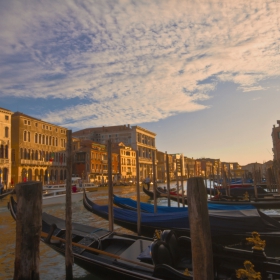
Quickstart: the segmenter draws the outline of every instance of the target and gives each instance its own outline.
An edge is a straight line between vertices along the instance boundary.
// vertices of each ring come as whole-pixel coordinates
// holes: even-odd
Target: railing
[[[33,160],[25,159],[21,159],[20,162],[20,164],[34,165],[38,165],[53,166],[61,166],[65,167],[66,165],[66,163],[62,162],[63,163],[57,162],[44,161],[38,160]]]

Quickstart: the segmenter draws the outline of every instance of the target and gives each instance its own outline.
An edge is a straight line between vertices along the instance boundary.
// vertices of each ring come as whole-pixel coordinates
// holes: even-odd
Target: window
[[[28,140],[29,143],[30,141],[30,132],[27,132]]]
[[[35,127],[39,126],[38,125],[38,123],[35,123]]]
[[[37,143],[38,143],[38,135],[39,134],[35,133],[35,137],[34,142]]]
[[[27,120],[24,120],[24,124],[26,125],[27,124]]]
[[[9,116],[7,115],[5,115],[5,120],[9,120]]]
[[[5,133],[4,134],[7,139],[9,136],[9,128],[7,127],[5,127]]]
[[[23,136],[23,140],[26,141],[27,141],[27,131],[24,131]]]

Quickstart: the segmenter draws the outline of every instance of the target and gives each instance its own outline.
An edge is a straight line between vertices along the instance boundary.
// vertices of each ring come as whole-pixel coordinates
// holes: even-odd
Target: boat
[[[82,185],[82,189],[84,189],[89,192],[97,191],[98,189],[98,185],[97,185],[93,183],[83,183]]]
[[[229,240],[231,235],[238,234],[247,234],[253,231],[256,231],[260,233],[268,233],[269,235],[280,236],[280,223],[261,212],[257,209],[248,209],[246,210],[208,210],[212,238],[215,237],[217,241],[221,236]],[[141,234],[148,236],[152,236],[156,229],[164,230],[167,229],[173,229],[178,236],[190,236],[189,220],[188,211],[181,211],[183,212],[169,213],[141,213]],[[119,225],[132,231],[137,232],[137,222],[138,216],[136,211],[113,207],[114,223]],[[84,193],[83,200],[84,207],[89,211],[105,219],[108,219],[108,205],[98,205],[92,200],[88,198],[86,193]]]
[[[60,204],[66,203],[66,188],[53,188],[55,189],[43,190],[43,195],[42,202],[43,206],[47,206],[51,205]],[[71,197],[72,203],[80,201],[82,201],[83,197],[83,191],[77,191],[74,187],[74,191],[72,191],[72,195]]]
[[[121,208],[137,211],[137,201],[134,200],[130,198],[121,197],[114,195],[113,198],[113,203],[117,206]],[[251,209],[255,209],[254,205],[249,204],[237,205],[221,204],[217,204],[211,203],[212,204],[208,204],[208,209],[211,210],[238,210]],[[157,205],[157,213],[173,213],[185,211],[187,212],[188,211],[188,207],[180,207],[172,206],[170,207],[161,205]],[[141,212],[152,213],[154,213],[154,205],[149,203],[140,202],[140,206]]]
[[[173,230],[169,230],[160,232],[153,238],[119,233],[76,223],[72,223],[72,247],[74,262],[81,267],[92,273],[97,274],[104,279],[122,279],[155,280],[159,279],[168,280],[193,280],[192,273],[191,239],[188,237],[177,237]],[[235,271],[243,268],[244,260],[251,263],[259,274],[266,280],[270,274],[273,277],[280,274],[280,265],[275,258],[268,257],[260,250],[242,250],[213,244],[213,270],[216,280],[226,279],[231,280],[235,279]],[[46,213],[42,213],[42,222],[41,241],[61,255],[65,256],[65,237],[66,233],[65,226],[65,221]],[[9,203],[9,208],[12,216],[16,220],[16,203],[12,196]]]
[[[12,190],[6,190],[4,193],[0,194],[0,199],[1,199],[9,195],[10,194],[14,193],[14,189],[10,189]]]
[[[179,201],[179,203],[183,203],[183,200],[185,200],[185,204],[187,204],[187,198],[186,196],[182,197],[182,195],[174,195],[174,190],[173,192],[172,189],[169,195],[170,199],[174,201]],[[156,198],[163,197],[167,198],[168,196],[167,190],[161,187],[157,187],[156,190]],[[148,195],[151,199],[154,199],[154,192],[147,189],[146,189],[143,184],[143,192]],[[171,194],[172,192],[173,194]]]

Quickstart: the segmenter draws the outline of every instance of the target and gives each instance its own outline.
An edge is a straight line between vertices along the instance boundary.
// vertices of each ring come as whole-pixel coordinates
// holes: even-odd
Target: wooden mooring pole
[[[192,254],[193,276],[194,279],[197,280],[214,279],[213,266],[212,244],[207,202],[207,196],[206,191],[202,177],[194,177],[188,179],[188,207],[189,211],[190,231]]]
[[[67,130],[67,167],[66,190],[66,208],[65,213],[66,229],[65,238],[66,242],[65,247],[65,263],[66,275],[65,279],[70,280],[74,279],[73,278],[73,267],[74,259],[73,261],[72,240],[72,130]]]
[[[108,165],[108,214],[109,226],[109,230],[112,231],[114,230],[114,222],[113,203],[113,191],[112,172],[112,147],[110,138],[107,143],[107,147]]]
[[[25,183],[16,184],[17,205],[16,226],[16,246],[15,251],[14,274],[13,280],[40,280],[39,271],[40,253],[39,246],[41,233],[42,217],[42,182],[30,181]]]
[[[168,200],[168,207],[172,206],[171,205],[170,196],[170,177],[169,162],[169,157],[167,153],[168,152],[165,152],[166,156],[166,171],[167,175],[166,173],[167,177],[167,192],[168,198],[167,196]]]
[[[136,154],[136,182],[137,200],[137,232],[139,237],[141,234],[141,213],[140,196],[140,186],[139,182],[140,178],[139,158],[139,152],[137,149]]]

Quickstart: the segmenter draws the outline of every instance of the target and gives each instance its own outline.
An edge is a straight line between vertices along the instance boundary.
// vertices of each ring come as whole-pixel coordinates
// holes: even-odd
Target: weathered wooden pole
[[[156,151],[152,151],[152,159],[153,175],[153,185],[154,201],[154,213],[157,213],[157,192],[156,187],[157,189],[156,174],[156,164],[155,166],[156,158]]]
[[[179,194],[179,185],[178,172],[178,168],[177,170],[178,166],[176,166],[176,182],[177,186],[176,184],[177,199],[178,207],[180,207]]]
[[[183,155],[181,155],[181,183],[182,195],[182,199],[183,207],[185,207],[185,193],[184,188],[183,173],[184,168],[183,165]]]
[[[109,139],[107,143],[107,149],[108,167],[108,214],[109,226],[109,230],[112,231],[114,230],[114,226],[113,207],[113,191],[112,172],[112,159],[111,144],[111,140]]]
[[[254,191],[256,200],[258,197],[257,186],[256,183],[257,180],[256,176],[257,178],[256,174],[255,165],[254,163],[253,177]]]
[[[30,181],[29,182],[21,183],[16,185],[17,204],[16,227],[16,245],[15,252],[14,275],[13,280],[39,280],[40,278],[39,272],[40,254],[39,246],[40,240],[42,220],[42,182]]]
[[[140,198],[140,188],[139,179],[140,175],[139,160],[139,152],[137,149],[136,154],[136,181],[137,199],[137,232],[140,237],[141,233],[141,215]]]
[[[65,259],[66,279],[68,280],[72,280],[73,278],[73,263],[72,238],[72,130],[67,130],[67,163],[66,192],[66,209],[65,213],[66,229],[65,238],[66,242],[65,247]]]
[[[192,254],[193,276],[194,279],[197,280],[214,279],[213,266],[212,246],[210,225],[208,211],[206,190],[203,181],[203,177],[194,177],[189,179],[188,180],[188,206],[190,226],[190,231]]]
[[[169,162],[169,157],[167,153],[168,152],[165,152],[166,156],[166,165],[167,181],[167,190],[168,200],[168,204],[169,208],[171,206],[170,197],[170,177]]]

